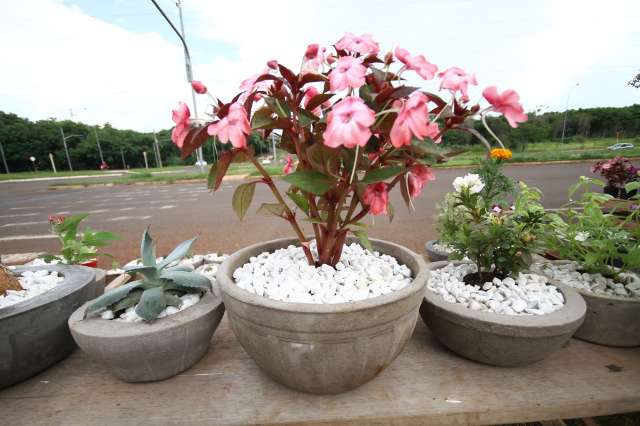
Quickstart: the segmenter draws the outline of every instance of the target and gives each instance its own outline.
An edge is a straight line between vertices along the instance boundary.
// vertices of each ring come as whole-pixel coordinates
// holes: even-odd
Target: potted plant
[[[505,194],[495,188],[495,179],[504,180],[498,168],[500,160],[488,159],[481,170],[486,173],[472,174],[456,178],[453,183],[455,191],[448,194],[437,224],[440,240],[454,248],[452,258],[468,257],[470,262],[436,262],[428,265],[429,273],[424,302],[421,309],[422,318],[437,339],[450,349],[467,358],[484,363],[502,366],[517,366],[539,361],[562,347],[581,324],[585,314],[585,305],[581,297],[570,289],[560,288],[548,282],[546,277],[528,271],[532,255],[540,246],[546,221],[544,207],[539,203],[540,192],[519,182],[512,207],[502,200]]]
[[[0,266],[0,342],[0,389],[26,379],[65,358],[76,348],[67,326],[67,321],[72,312],[86,301],[98,294],[94,271],[88,268],[60,264],[56,265],[24,266],[14,267],[10,270]]]
[[[640,267],[640,211],[637,207],[623,219],[612,211],[605,211],[603,205],[611,199],[610,195],[593,192],[592,187],[605,185],[599,180],[582,177],[580,182],[570,188],[569,197],[574,197],[577,192],[583,193],[579,199],[570,203],[564,211],[552,214],[551,230],[548,234],[547,245],[560,260],[536,265],[538,270],[557,281],[578,291],[587,302],[587,313],[584,323],[574,336],[595,343],[613,346],[640,346],[640,277],[637,272]],[[627,185],[629,191],[636,190],[640,183],[634,182]]]
[[[185,103],[172,113],[175,126],[171,136],[185,157],[212,136],[226,147],[220,159],[210,170],[209,187],[216,191],[232,161],[250,161],[260,175],[237,186],[231,204],[241,220],[248,211],[257,185],[266,187],[273,195],[276,202],[261,204],[258,211],[288,221],[297,237],[260,243],[238,251],[224,262],[217,273],[231,325],[242,346],[268,375],[291,388],[314,393],[338,393],[356,387],[378,375],[402,351],[414,328],[425,285],[425,265],[420,256],[397,244],[367,238],[365,219],[368,215],[386,215],[392,220],[395,208],[389,203],[389,192],[398,190],[408,207],[434,177],[430,165],[448,156],[433,148],[445,132],[454,129],[475,133],[488,146],[487,140],[468,123],[480,110],[480,106],[469,102],[468,86],[478,85],[475,76],[455,66],[438,73],[438,67],[421,55],[413,55],[400,47],[381,56],[379,44],[369,35],[346,34],[329,49],[312,43],[305,51],[298,73],[272,59],[263,71],[242,82],[240,93],[227,103],[213,98],[211,122],[191,124]],[[264,138],[276,131],[280,147],[292,157],[285,165],[281,181],[289,186],[283,189],[255,157],[246,137],[257,130]],[[494,108],[515,123],[527,120],[514,91],[499,92],[490,86],[485,92]],[[403,75],[413,72],[426,81],[438,77],[440,89],[448,98],[406,84]],[[198,93],[209,93],[203,85],[196,81]]]
[[[598,173],[606,180],[607,184],[603,187],[603,192],[616,198],[627,199],[633,196],[638,191],[633,189],[632,193],[628,194],[625,189],[625,185],[630,182],[640,180],[640,170],[633,165],[630,160],[624,157],[615,157],[608,160],[601,160],[596,162],[591,168],[591,173]]]
[[[224,308],[218,288],[206,277],[178,263],[190,250],[195,238],[181,243],[160,262],[156,262],[155,247],[147,228],[143,235],[141,246],[142,265],[125,268],[127,274],[138,274],[140,278],[109,291],[77,309],[69,319],[69,326],[77,345],[92,358],[104,364],[116,377],[129,382],[155,381],[174,376],[195,364],[208,350],[211,338],[224,313]]]

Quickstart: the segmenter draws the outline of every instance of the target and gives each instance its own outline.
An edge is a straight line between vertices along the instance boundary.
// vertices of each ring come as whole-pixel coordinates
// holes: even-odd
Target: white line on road
[[[174,205],[167,205],[159,207],[159,209],[169,209],[177,207]]]
[[[58,237],[56,235],[48,234],[45,235],[21,235],[5,237],[0,237],[0,241],[25,240],[38,239],[45,239],[56,238]]]
[[[133,220],[146,220],[152,217],[150,216],[122,216],[118,217],[115,217],[110,219],[110,221],[114,221]]]
[[[128,211],[135,210],[135,207],[127,207],[119,209],[119,211]]]
[[[21,213],[23,214],[7,215],[0,215],[0,218],[10,218],[16,217],[35,216],[40,214],[38,213]]]
[[[59,215],[65,215],[70,214],[70,211],[59,211],[61,212],[57,212],[54,214]]]
[[[15,223],[8,223],[1,226],[0,227],[5,228],[3,227],[20,226],[36,225],[41,224],[46,224],[49,222],[45,221],[32,221],[34,222]]]

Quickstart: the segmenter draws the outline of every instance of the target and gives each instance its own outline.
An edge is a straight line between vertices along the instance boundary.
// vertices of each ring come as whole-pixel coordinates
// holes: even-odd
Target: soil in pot
[[[576,262],[564,261],[556,261],[534,264],[534,269],[548,276],[561,284],[574,289],[582,295],[587,303],[587,313],[584,323],[576,332],[575,337],[594,343],[610,346],[632,347],[640,345],[640,276],[636,273],[624,273],[619,275],[624,284],[598,274],[590,274],[581,272],[579,266]]]
[[[217,275],[232,328],[241,345],[265,373],[282,384],[300,391],[319,394],[334,394],[352,389],[374,378],[399,355],[413,332],[425,283],[424,260],[406,248],[388,242],[372,240],[375,252],[367,256],[362,248],[350,241],[336,267],[308,265],[295,239],[280,239],[254,245],[234,253],[222,264]],[[270,276],[266,281],[264,271]]]
[[[466,284],[463,277],[477,271],[474,264],[462,262],[436,262],[428,265],[429,275],[424,302],[420,310],[422,318],[438,340],[451,350],[471,360],[498,366],[518,366],[540,361],[563,346],[583,321],[586,307],[582,298],[573,291],[548,284],[546,276],[530,273],[521,273],[516,277],[494,278],[490,281],[485,281],[481,286]]]

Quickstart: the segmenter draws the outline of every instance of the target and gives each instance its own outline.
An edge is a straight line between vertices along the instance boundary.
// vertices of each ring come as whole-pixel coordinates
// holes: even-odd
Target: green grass
[[[19,179],[48,178],[53,177],[89,176],[108,175],[113,174],[113,170],[105,172],[98,170],[81,170],[77,171],[58,171],[56,174],[51,171],[39,171],[35,172],[31,171],[27,172],[20,172],[5,174],[7,173],[0,174],[0,181]],[[129,172],[138,173],[145,173],[165,171],[175,171],[183,169],[188,166],[169,166],[162,168],[152,168],[146,169],[142,168],[134,169],[130,169]]]

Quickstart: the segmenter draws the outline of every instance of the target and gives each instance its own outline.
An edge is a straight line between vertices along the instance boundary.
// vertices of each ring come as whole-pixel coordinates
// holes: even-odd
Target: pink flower
[[[274,70],[278,70],[278,64],[277,60],[274,59],[267,62],[267,67]]]
[[[432,181],[436,179],[430,168],[421,164],[416,164],[411,167],[407,176],[407,181],[409,193],[412,198],[417,198],[428,181]]]
[[[286,160],[286,162],[283,168],[283,173],[286,175],[288,175],[292,173],[294,169],[293,158],[288,153]]]
[[[437,144],[441,143],[442,139],[442,135],[440,134],[440,130],[436,122],[430,122],[427,126],[427,132],[425,136],[433,140],[433,142]]]
[[[387,213],[388,195],[387,184],[383,182],[380,182],[368,185],[363,194],[363,201],[365,205],[369,206],[370,212],[374,215],[388,214]]]
[[[492,105],[494,109],[502,114],[507,120],[511,127],[515,128],[518,127],[518,123],[526,122],[528,118],[524,111],[522,106],[519,102],[519,95],[513,90],[506,90],[499,94],[497,88],[494,86],[489,86],[483,92],[484,98]]]
[[[209,125],[207,130],[209,135],[214,135],[218,137],[221,143],[227,143],[230,141],[235,148],[247,148],[246,136],[250,134],[251,130],[247,116],[246,111],[240,102],[236,102],[230,106],[227,116],[216,122]]]
[[[365,55],[376,55],[379,51],[379,44],[374,40],[370,34],[364,34],[360,36],[357,36],[352,33],[348,32],[334,45],[338,50],[345,50]]]
[[[498,204],[492,206],[491,211],[496,214],[500,214],[502,211],[502,210],[501,206],[497,205]]]
[[[428,98],[421,92],[417,91],[412,93],[408,99],[403,102],[397,117],[393,125],[390,133],[391,141],[394,147],[399,148],[402,146],[411,144],[412,134],[418,139],[422,139],[429,134],[428,121],[428,111],[427,106]]]
[[[476,85],[478,84],[476,79],[475,74],[468,74],[462,69],[458,67],[452,67],[438,74],[438,76],[442,78],[440,89],[447,89],[453,92],[460,91],[465,98],[468,97],[468,84]]]
[[[199,81],[193,80],[191,83],[192,87],[196,93],[200,94],[204,94],[207,92],[207,88],[206,87],[203,83]]]
[[[171,138],[173,142],[178,148],[182,148],[184,140],[189,132],[190,128],[189,117],[190,119],[190,111],[187,105],[183,102],[179,102],[178,109],[172,111],[172,119],[176,125],[172,131]]]
[[[302,74],[311,73],[317,73],[320,69],[325,61],[326,57],[326,48],[321,46],[318,44],[309,44],[306,50],[304,57],[304,61],[301,72]]]
[[[327,128],[324,133],[324,141],[325,145],[335,148],[343,145],[348,148],[353,148],[357,145],[362,147],[365,146],[372,134],[369,128],[375,121],[375,112],[366,105],[363,100],[358,97],[351,96],[344,99],[335,105],[327,118]]]
[[[336,66],[329,74],[330,86],[331,91],[339,91],[350,87],[356,89],[365,84],[365,79],[366,67],[362,64],[362,60],[350,56],[346,56],[338,59]]]
[[[313,86],[309,86],[305,91],[302,102],[303,107],[306,108],[308,104],[315,96],[319,94],[318,90]],[[317,115],[321,115],[321,106],[316,106],[311,112]],[[329,108],[331,104],[328,100],[322,103],[322,106]]]
[[[416,71],[423,79],[428,80],[433,79],[438,69],[437,65],[429,63],[423,55],[418,55],[412,58],[408,51],[399,47],[396,47],[395,52],[395,56],[410,70]]]
[[[265,74],[269,74],[269,69],[265,69],[260,73],[256,74],[242,81],[240,87],[240,91],[251,92],[258,90],[263,90],[269,87],[272,82],[268,80],[264,80],[260,82],[256,83],[256,80],[261,76]]]

